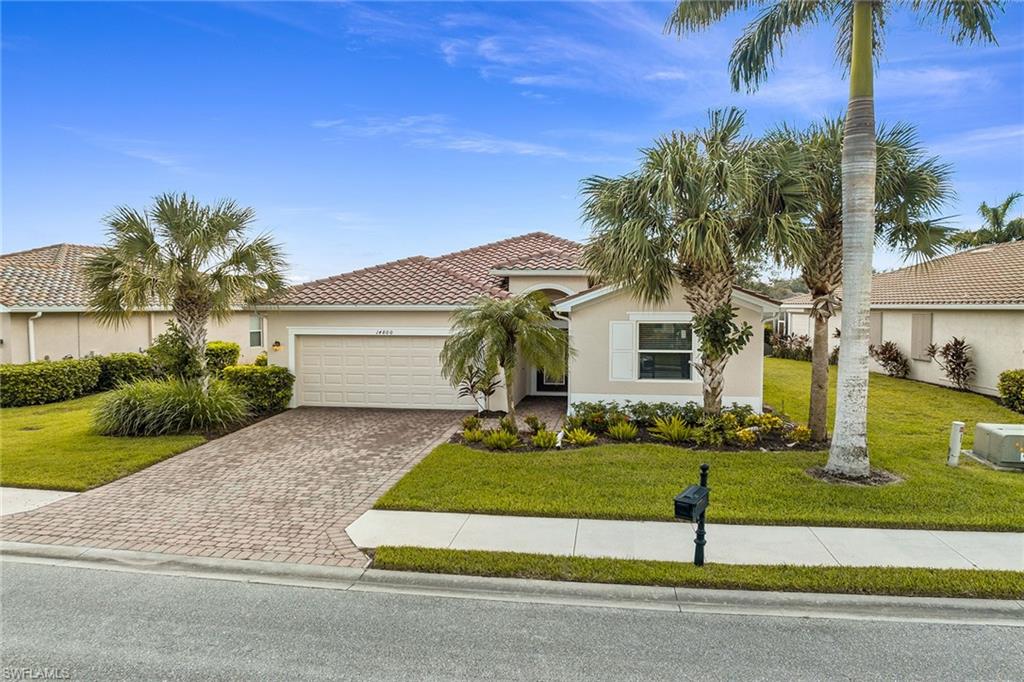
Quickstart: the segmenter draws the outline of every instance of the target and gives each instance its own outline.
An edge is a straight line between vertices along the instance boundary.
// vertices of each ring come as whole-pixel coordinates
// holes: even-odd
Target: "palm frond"
[[[981,42],[997,43],[992,24],[997,15],[1004,12],[1005,2],[1001,0],[910,0],[909,4],[913,11],[926,19],[936,20],[947,33],[952,41],[957,44]]]
[[[754,91],[762,84],[774,67],[775,60],[782,55],[784,42],[789,36],[830,17],[840,4],[834,0],[779,0],[764,9],[745,29],[734,45],[729,62],[731,84],[735,91],[744,87],[749,91]]]

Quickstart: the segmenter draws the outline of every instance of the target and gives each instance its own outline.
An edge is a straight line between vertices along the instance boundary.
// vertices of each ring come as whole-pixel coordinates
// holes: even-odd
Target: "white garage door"
[[[472,408],[472,399],[458,399],[456,390],[441,376],[438,356],[444,341],[444,337],[412,336],[333,336],[305,335],[296,337],[296,354],[297,396],[299,405],[324,406],[459,409]]]

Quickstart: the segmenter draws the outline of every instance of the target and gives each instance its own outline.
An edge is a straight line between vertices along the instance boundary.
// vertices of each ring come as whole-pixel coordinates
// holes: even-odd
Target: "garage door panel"
[[[472,400],[458,398],[457,393],[441,375],[439,357],[444,337],[360,336],[336,336],[304,335],[297,338],[297,401],[303,405],[473,409]]]

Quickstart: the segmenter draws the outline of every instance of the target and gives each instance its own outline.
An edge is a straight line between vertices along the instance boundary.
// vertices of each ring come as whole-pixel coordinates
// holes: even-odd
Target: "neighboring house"
[[[452,312],[482,296],[500,297],[540,290],[556,301],[554,325],[566,329],[576,353],[565,380],[556,381],[521,362],[518,368],[516,401],[527,395],[567,396],[569,401],[598,400],[701,401],[701,382],[695,371],[697,340],[692,336],[691,314],[679,291],[670,303],[655,309],[639,305],[625,292],[606,287],[592,288],[581,262],[582,245],[569,240],[537,232],[433,258],[418,256],[299,285],[275,300],[269,320],[270,363],[288,366],[297,376],[294,405],[472,409],[472,400],[462,398],[441,375],[438,355],[449,332]],[[752,343],[730,362],[726,377],[725,402],[742,402],[761,408],[762,358],[760,344]],[[777,303],[738,290],[734,298],[742,319],[757,327],[765,310],[777,311]],[[490,404],[502,410],[506,399],[500,389]]]
[[[157,309],[134,315],[126,326],[114,327],[102,325],[88,312],[88,294],[84,280],[83,265],[87,259],[99,252],[99,247],[68,244],[57,244],[29,250],[0,255],[0,363],[24,363],[44,359],[58,360],[68,356],[76,358],[120,352],[137,352],[148,347],[172,316],[165,310]],[[264,339],[265,316],[240,310],[230,321],[221,324],[211,320],[208,336],[210,340],[234,341],[240,345],[243,360],[250,361],[265,348]]]
[[[972,347],[977,370],[973,390],[996,396],[998,375],[1007,369],[1024,367],[1024,241],[981,247],[938,258],[923,264],[877,274],[873,277],[871,309],[871,344],[893,341],[910,360],[911,378],[936,384],[949,385],[940,367],[926,355],[926,349],[931,342],[941,346],[954,336],[964,338]],[[810,318],[810,295],[802,294],[783,301],[780,329],[799,335],[813,335],[813,323]],[[830,322],[830,332],[841,325],[838,314]],[[833,339],[832,344],[841,343],[841,339]]]

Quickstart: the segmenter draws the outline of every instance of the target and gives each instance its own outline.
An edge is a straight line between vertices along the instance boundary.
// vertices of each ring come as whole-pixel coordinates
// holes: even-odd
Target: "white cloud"
[[[684,81],[689,79],[689,75],[685,72],[678,70],[660,70],[643,76],[643,80],[650,81]]]
[[[991,151],[998,149],[1003,151],[1007,154],[1019,157],[1024,155],[1024,125],[1018,124],[986,127],[964,131],[948,137],[934,144],[928,146],[928,152],[943,157],[962,156]]]
[[[439,149],[478,154],[523,156],[581,161],[605,161],[622,159],[606,155],[576,152],[559,146],[504,137],[473,130],[457,129],[446,115],[430,114],[391,118],[383,117],[371,117],[357,120],[343,119],[325,119],[312,122],[312,127],[330,130],[336,140],[371,137],[391,137],[417,147]]]
[[[194,171],[187,164],[186,160],[182,155],[166,150],[167,145],[156,140],[121,136],[91,131],[72,126],[57,125],[56,128],[71,134],[91,145],[130,158],[145,161],[158,166],[177,173],[185,173]]]

